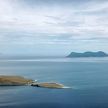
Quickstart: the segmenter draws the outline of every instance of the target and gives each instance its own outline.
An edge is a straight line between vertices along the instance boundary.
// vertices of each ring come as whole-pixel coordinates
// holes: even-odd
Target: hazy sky
[[[72,51],[81,51],[79,52],[91,50],[89,51],[95,51],[100,50],[108,52],[108,0],[0,0],[0,52],[4,53],[5,54],[20,54],[47,55],[66,55]]]

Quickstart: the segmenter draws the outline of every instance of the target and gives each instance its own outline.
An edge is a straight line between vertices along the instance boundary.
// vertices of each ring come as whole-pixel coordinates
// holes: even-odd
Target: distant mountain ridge
[[[89,51],[87,52],[81,53],[75,52],[71,52],[67,57],[73,58],[82,57],[108,57],[108,54],[102,51],[94,52]]]

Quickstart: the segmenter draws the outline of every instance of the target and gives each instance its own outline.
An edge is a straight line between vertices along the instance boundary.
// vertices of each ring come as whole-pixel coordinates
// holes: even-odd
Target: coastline
[[[48,82],[38,83],[37,81],[30,79],[25,78],[21,76],[0,76],[0,86],[31,86],[38,87],[51,88],[65,88],[65,86],[61,84],[57,83],[52,83]]]

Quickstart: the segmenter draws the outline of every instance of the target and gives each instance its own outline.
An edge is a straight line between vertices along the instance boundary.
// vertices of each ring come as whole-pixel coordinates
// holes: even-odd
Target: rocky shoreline
[[[59,89],[60,88],[64,88],[64,85],[58,83],[54,83],[46,82],[40,83],[31,79],[28,79],[21,76],[0,76],[0,86],[27,86],[40,87],[51,88],[55,88]]]

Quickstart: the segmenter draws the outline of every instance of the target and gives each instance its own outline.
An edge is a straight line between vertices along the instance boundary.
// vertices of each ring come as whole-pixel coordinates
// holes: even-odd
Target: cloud
[[[71,46],[76,43],[78,43],[81,45],[81,43],[90,43],[88,42],[93,43],[93,45],[104,43],[105,43],[104,48],[106,44],[108,39],[108,29],[107,31],[108,25],[108,1],[106,0],[90,0],[92,1],[86,0],[0,0],[0,43],[2,47],[9,44],[14,46],[15,45],[22,44],[29,45],[52,44],[71,45]],[[89,44],[90,48],[91,44]]]
[[[107,19],[103,18],[107,15],[106,14],[102,16],[92,14],[93,12],[98,11],[103,11],[104,7],[106,10],[107,6],[107,2],[103,3],[95,1],[96,2],[89,2],[86,0],[82,0],[82,5],[84,6],[79,6],[79,8],[75,8],[73,4],[71,4],[72,3],[76,1],[71,2],[68,0],[68,2],[64,1],[63,3],[66,3],[66,6],[63,5],[62,7],[58,8],[56,5],[58,2],[54,2],[55,4],[51,9],[50,5],[49,7],[46,7],[46,3],[42,1],[42,2],[37,1],[37,2],[34,1],[32,0],[31,5],[27,5],[28,1],[22,0],[23,2],[17,0],[13,0],[15,1],[13,3],[12,0],[1,0],[0,13],[1,11],[0,19],[0,28],[13,29],[13,30],[17,29],[22,30],[29,30],[39,32],[45,32],[56,33],[54,32],[61,33],[71,33],[75,32],[76,34],[80,34],[87,31],[94,32],[94,30],[97,32],[101,30],[102,31],[104,32],[104,27],[105,29],[107,25],[101,22],[103,21],[100,20],[105,19],[106,21],[104,22],[108,22]],[[41,3],[43,7],[41,9],[41,4],[40,7],[37,5],[36,6],[36,2],[38,4]],[[67,7],[69,1],[72,7]],[[52,1],[50,2],[47,1],[48,4],[52,3]],[[77,3],[76,5],[77,7],[77,5],[79,1],[75,2]],[[61,0],[59,0],[59,3],[61,2],[62,4]],[[85,5],[83,1],[87,2],[85,3]],[[34,6],[33,4],[34,2],[35,4]],[[92,12],[91,13],[91,14],[88,13]],[[23,4],[24,6],[21,5]],[[31,6],[33,5],[33,7]]]

